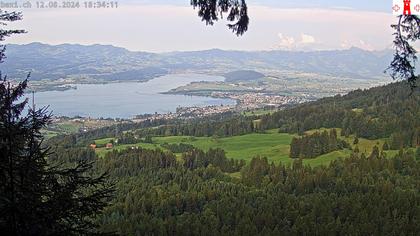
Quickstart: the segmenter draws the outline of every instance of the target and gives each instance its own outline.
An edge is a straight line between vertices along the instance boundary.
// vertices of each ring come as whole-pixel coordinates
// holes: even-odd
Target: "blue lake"
[[[177,107],[219,105],[230,105],[235,104],[235,101],[227,99],[218,99],[207,97],[176,95],[160,94],[174,88],[198,81],[223,81],[225,77],[190,74],[184,75],[170,75],[159,77],[144,83],[127,82],[103,84],[83,84],[77,85],[77,89],[62,91],[54,91],[40,92],[35,94],[35,99],[37,107],[49,105],[51,111],[57,116],[81,116],[99,118],[131,118],[139,114],[163,113],[174,112]]]

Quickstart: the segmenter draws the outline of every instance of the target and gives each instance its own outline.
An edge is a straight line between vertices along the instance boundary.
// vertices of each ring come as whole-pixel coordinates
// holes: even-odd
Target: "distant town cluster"
[[[274,95],[261,93],[245,93],[223,92],[214,92],[210,95],[216,98],[226,98],[233,99],[237,101],[236,105],[214,105],[202,107],[195,106],[189,107],[178,107],[175,112],[147,114],[138,115],[131,119],[109,119],[99,118],[100,119],[77,117],[72,118],[64,117],[56,117],[49,128],[54,131],[59,131],[61,127],[76,126],[77,128],[76,132],[86,132],[90,130],[115,124],[128,123],[132,122],[136,123],[143,122],[147,120],[172,120],[179,119],[186,120],[205,117],[232,112],[240,112],[270,107],[271,108],[280,108],[285,106],[303,103],[311,100],[310,98],[291,96]]]
[[[214,106],[197,107],[199,106],[187,107],[181,107],[177,108],[176,112],[172,112],[161,114],[157,113],[152,115],[142,115],[138,116],[131,121],[136,122],[142,122],[146,120],[159,120],[184,119],[184,120],[209,116],[217,114],[221,114],[235,110],[235,106],[221,105],[212,105]]]
[[[309,99],[304,97],[290,96],[275,95],[262,93],[246,93],[224,92],[213,92],[210,96],[217,98],[228,98],[236,100],[238,104],[236,108],[240,110],[251,109],[255,109],[267,107],[280,107],[286,105],[298,104],[310,101]]]

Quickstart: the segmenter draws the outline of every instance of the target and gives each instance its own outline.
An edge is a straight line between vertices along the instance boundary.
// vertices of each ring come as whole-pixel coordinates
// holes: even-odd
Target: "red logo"
[[[397,16],[404,15],[411,15],[415,14],[416,15],[420,15],[420,0],[393,0],[392,10],[393,14]]]
[[[404,9],[403,14],[406,15],[411,15],[411,0],[404,0]]]

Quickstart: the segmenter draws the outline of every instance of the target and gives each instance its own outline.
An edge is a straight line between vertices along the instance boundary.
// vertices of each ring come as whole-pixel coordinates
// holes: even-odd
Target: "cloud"
[[[304,44],[308,44],[315,43],[316,41],[314,37],[313,36],[302,33],[301,36],[301,43]]]
[[[285,36],[281,33],[279,33],[278,36],[280,39],[278,46],[279,48],[288,49],[292,49],[296,44],[295,39],[293,37]]]
[[[276,48],[278,49],[289,50],[302,50],[307,49],[308,46],[316,43],[316,40],[314,36],[308,34],[302,33],[300,34],[300,38],[297,38],[290,36],[285,35],[279,32],[278,36],[280,40]]]

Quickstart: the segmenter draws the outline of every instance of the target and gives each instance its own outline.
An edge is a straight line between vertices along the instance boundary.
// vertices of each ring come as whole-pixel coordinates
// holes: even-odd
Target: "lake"
[[[65,91],[54,91],[40,92],[35,94],[35,99],[37,107],[49,105],[54,115],[59,116],[80,116],[98,118],[132,118],[136,115],[143,114],[162,113],[175,112],[177,107],[201,106],[216,105],[234,105],[235,101],[228,99],[218,99],[207,97],[161,94],[174,88],[198,81],[223,81],[225,77],[189,74],[183,75],[168,75],[156,78],[145,83],[126,82],[103,84],[78,84],[77,89],[73,89]]]

